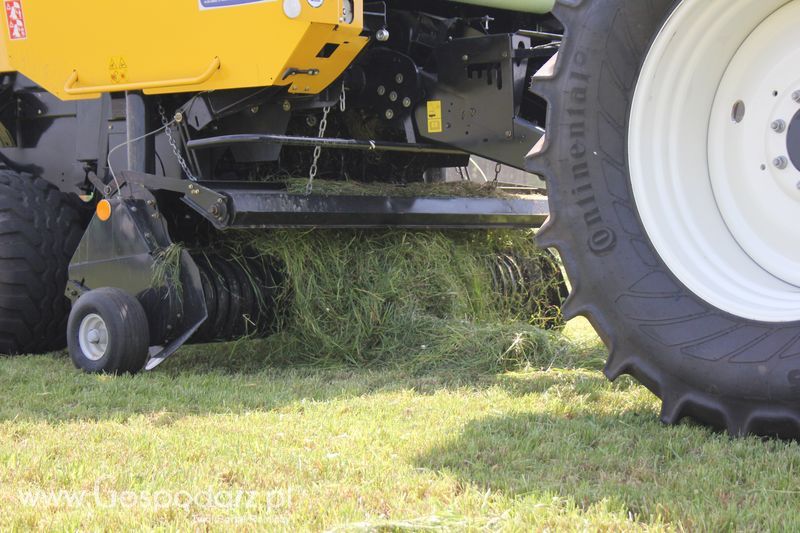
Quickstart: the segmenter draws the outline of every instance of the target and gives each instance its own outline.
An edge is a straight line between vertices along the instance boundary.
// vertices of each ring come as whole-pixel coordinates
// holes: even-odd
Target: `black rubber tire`
[[[62,349],[66,346],[66,325],[70,303],[64,294],[68,275],[68,265],[81,238],[84,226],[76,202],[42,179],[0,169],[0,353],[6,355],[40,353]]]
[[[149,325],[144,309],[137,299],[124,291],[116,288],[100,288],[85,293],[78,299],[70,313],[67,330],[67,336],[70,356],[76,367],[88,373],[120,374],[125,373],[134,374],[142,370],[147,360],[149,347]],[[91,314],[97,314],[103,319],[108,330],[108,347],[103,357],[95,361],[88,358],[81,348],[78,338],[79,327],[84,318]]]
[[[548,178],[551,217],[539,237],[540,244],[559,250],[574,288],[563,312],[569,318],[582,314],[590,320],[611,351],[605,374],[612,380],[629,373],[662,399],[661,421],[672,425],[687,416],[719,428],[726,428],[732,435],[755,434],[800,437],[800,323],[772,324],[755,322],[724,313],[693,294],[675,277],[656,253],[641,223],[632,194],[627,163],[627,124],[638,74],[650,44],[674,6],[672,0],[558,0],[554,14],[565,26],[566,34],[553,74],[534,80],[533,89],[549,102],[547,139],[541,152],[531,158],[529,169]]]

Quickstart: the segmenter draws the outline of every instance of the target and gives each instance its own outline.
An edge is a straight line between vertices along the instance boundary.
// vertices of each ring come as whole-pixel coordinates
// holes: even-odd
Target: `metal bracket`
[[[284,74],[281,80],[285,80],[292,76],[301,75],[317,76],[321,72],[317,69],[300,69],[292,67],[287,70]]]
[[[85,293],[90,291],[90,289],[81,283],[75,280],[69,279],[66,286],[65,293],[66,297],[74,303],[81,296]]]
[[[122,180],[120,186],[135,184],[152,191],[168,191],[183,194],[182,201],[206,218],[218,229],[226,228],[229,217],[228,199],[225,195],[192,181],[183,179],[163,177],[132,171],[122,171]]]

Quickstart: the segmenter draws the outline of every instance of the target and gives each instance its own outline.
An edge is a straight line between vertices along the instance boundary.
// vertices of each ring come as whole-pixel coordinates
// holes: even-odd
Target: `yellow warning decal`
[[[443,133],[442,105],[441,101],[428,101],[427,104],[428,130],[429,133]]]
[[[112,57],[109,61],[109,74],[110,78],[113,83],[122,83],[127,81],[127,72],[128,66],[126,60],[122,57]]]

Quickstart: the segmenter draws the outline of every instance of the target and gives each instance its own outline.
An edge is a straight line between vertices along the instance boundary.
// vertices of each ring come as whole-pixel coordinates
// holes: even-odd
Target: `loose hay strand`
[[[155,254],[152,266],[151,285],[152,289],[157,289],[166,288],[168,292],[175,289],[179,301],[182,299],[182,285],[180,281],[181,269],[181,256],[184,248],[181,244],[173,243]]]

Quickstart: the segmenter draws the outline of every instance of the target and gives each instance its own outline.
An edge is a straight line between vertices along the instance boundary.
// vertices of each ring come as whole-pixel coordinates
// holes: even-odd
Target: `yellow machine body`
[[[317,94],[337,79],[367,44],[368,39],[362,36],[363,0],[354,0],[352,13],[345,13],[345,0],[147,0],[2,0],[4,6],[0,71],[21,73],[63,100],[98,98],[103,93],[142,89],[147,94],[186,92],[267,86],[286,86],[291,93]]]

